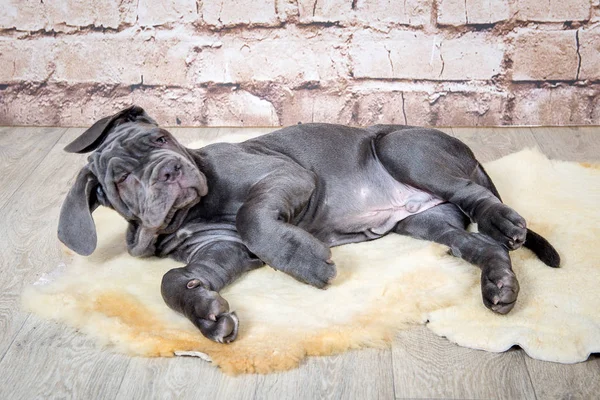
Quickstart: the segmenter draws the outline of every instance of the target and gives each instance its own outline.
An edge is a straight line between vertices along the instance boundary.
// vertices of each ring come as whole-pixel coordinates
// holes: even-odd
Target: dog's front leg
[[[332,261],[329,247],[309,233],[294,225],[295,219],[304,211],[315,189],[316,180],[313,174],[307,170],[291,167],[290,170],[282,169],[264,178],[252,187],[243,205],[237,214],[236,225],[238,232],[249,249],[261,259],[274,268],[283,271],[298,280],[320,288],[326,287],[336,276],[336,268]]]
[[[231,241],[220,241],[211,244],[196,253],[185,267],[172,269],[165,274],[162,280],[161,291],[164,300],[169,307],[185,315],[202,333],[206,337],[214,341],[222,343],[229,343],[237,338],[239,322],[235,313],[230,311],[228,302],[219,295],[218,291],[247,271],[262,266],[263,262],[253,256],[243,244]]]

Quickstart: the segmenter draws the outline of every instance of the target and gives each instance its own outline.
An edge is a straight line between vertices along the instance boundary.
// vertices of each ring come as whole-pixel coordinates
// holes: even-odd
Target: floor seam
[[[4,353],[0,358],[0,365],[3,363],[6,356],[12,347],[16,339],[19,335],[19,334],[22,330],[25,324],[29,319],[31,315],[28,312],[27,316],[19,328],[15,333],[10,343],[7,347],[5,352]]]

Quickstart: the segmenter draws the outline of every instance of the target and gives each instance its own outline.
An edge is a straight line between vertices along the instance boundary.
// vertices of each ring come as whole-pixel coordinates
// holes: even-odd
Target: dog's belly
[[[364,212],[349,215],[347,223],[351,226],[360,227],[365,233],[374,235],[376,237],[382,236],[392,230],[397,223],[405,218],[422,212],[443,202],[443,200],[432,195],[432,194],[419,190],[407,185],[399,184],[395,190],[388,202],[378,204],[366,205]]]
[[[392,230],[398,222],[408,217],[422,212],[444,202],[444,200],[429,193],[394,180],[386,171],[379,170],[377,174],[369,174],[368,176],[356,177],[345,184],[337,184],[321,205],[322,211],[317,218],[317,223],[308,229],[312,233],[327,244],[333,246],[379,238]]]

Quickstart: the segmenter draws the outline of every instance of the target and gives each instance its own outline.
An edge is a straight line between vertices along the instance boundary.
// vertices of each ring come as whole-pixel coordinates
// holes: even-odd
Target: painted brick
[[[160,85],[187,85],[185,57],[190,44],[173,41],[147,41],[109,38],[101,37],[95,38],[70,38],[57,41],[54,52],[56,68],[51,80],[78,83],[91,82],[129,84],[141,84],[143,79],[143,84]]]
[[[202,126],[206,125],[206,107],[205,105],[207,96],[206,89],[200,88],[140,88],[133,91],[131,96],[132,104],[137,104],[144,108],[147,112],[161,124],[167,126]]]
[[[0,28],[14,28],[25,31],[50,30],[58,31],[75,30],[71,27],[83,27],[91,25],[95,26],[116,29],[122,24],[133,24],[135,20],[135,0],[120,1],[116,0],[99,0],[91,2],[84,0],[42,1],[36,0],[3,0],[2,9],[0,16]]]
[[[0,42],[0,56],[3,66],[0,70],[0,83],[17,83],[23,81],[31,81],[38,82],[43,80],[50,76],[54,68],[52,52],[53,39],[44,39],[32,41],[16,41],[3,38]]]
[[[361,23],[369,25],[374,25],[378,22],[383,23],[395,23],[417,26],[427,25],[430,21],[431,17],[431,11],[433,0],[409,0],[405,1],[389,0],[384,0],[380,1],[374,0],[368,0],[364,1],[357,1],[356,12],[356,16]]]
[[[429,95],[425,92],[414,92],[410,91],[406,92],[393,91],[391,92],[383,92],[365,93],[358,96],[358,105],[355,110],[357,125],[365,126],[379,124],[419,125],[420,126],[429,125],[431,119],[430,106],[427,100]]]
[[[178,88],[154,88],[150,87],[131,89],[127,86],[101,85],[90,86],[86,85],[75,85],[65,90],[64,86],[50,83],[39,88],[6,90],[0,98],[0,124],[11,125],[19,121],[28,125],[48,125],[89,127],[97,120],[133,104],[141,105],[159,124],[166,126],[193,126],[206,125],[205,108],[206,90],[201,88],[182,89]]]
[[[196,5],[196,0],[139,0],[137,9],[138,23],[143,26],[156,26],[174,22],[192,22],[198,20],[198,15]]]
[[[204,1],[202,4],[202,18],[207,24],[215,26],[250,25],[261,25],[272,26],[280,24],[276,9],[275,1],[281,0],[268,0],[264,1],[246,0],[220,0],[218,1]]]
[[[448,92],[442,94],[432,106],[432,112],[433,116],[431,121],[432,125],[439,126],[487,126],[502,125],[502,120],[507,102],[507,95],[502,93],[478,92]]]
[[[37,38],[29,40],[10,41],[6,40],[0,41],[0,53],[12,68],[3,68],[0,72],[0,82],[15,82],[21,80],[39,82],[47,79],[51,82],[68,82],[72,84],[85,83],[109,83],[129,85],[142,83],[152,85],[188,86],[187,68],[186,59],[194,43],[171,40],[158,40],[152,41],[138,40],[125,36],[87,35],[82,37],[77,35],[58,38]]]
[[[137,46],[125,41],[106,40],[84,37],[71,38],[54,40],[52,44],[55,68],[50,81],[56,82],[64,81],[74,84],[99,82],[97,83],[132,84],[141,83],[141,70],[143,57],[131,47]]]
[[[151,85],[164,85],[188,87],[192,85],[188,76],[188,65],[186,61],[189,53],[194,44],[189,42],[182,42],[175,40],[162,40],[151,43],[144,42],[138,51],[141,53],[142,63],[139,72],[144,78],[144,84]]]
[[[546,1],[532,0],[518,0],[516,5],[517,11],[516,17],[520,20],[529,21],[552,22],[576,21],[587,20],[590,16],[590,11],[591,5],[590,0],[550,0]]]
[[[600,47],[600,0],[550,0],[545,3],[532,0],[327,0],[217,0],[94,0],[4,0],[0,17],[0,124],[77,125],[87,126],[99,118],[132,103],[140,103],[166,125],[272,125],[319,121],[367,125],[375,123],[405,123],[420,125],[494,125],[510,121],[521,124],[600,124]],[[466,25],[491,24],[511,18],[528,22],[519,24],[482,31],[473,31]],[[548,80],[571,81],[580,78],[575,85],[543,83]]]
[[[206,100],[207,124],[215,126],[275,126],[279,125],[279,120],[274,106],[268,101],[255,96],[248,92],[243,90],[235,90],[222,93],[209,93]]]
[[[590,29],[583,29],[579,31],[579,38],[580,48],[579,52],[581,57],[581,67],[579,77],[579,79],[600,80],[600,24]]]
[[[394,32],[388,35],[365,32],[361,32],[354,35],[350,51],[353,75],[358,78],[393,79],[463,80],[476,79],[489,79],[500,72],[504,46],[500,40],[480,33],[468,33],[459,38],[444,40],[441,36],[429,35],[418,32]]]
[[[472,24],[487,24],[505,20],[509,18],[509,4],[505,1],[473,0],[442,0],[438,5],[438,13],[437,22],[442,25],[452,25],[456,26]]]
[[[330,22],[332,23],[351,20],[353,16],[352,4],[350,1],[340,0],[321,1],[317,0],[298,0],[298,5],[299,21],[304,23],[321,22]]]
[[[299,90],[286,92],[286,97],[282,104],[281,117],[281,125],[292,125],[300,122],[304,123],[315,122],[334,122],[344,124],[350,124],[352,121],[352,109],[354,102],[350,93],[325,92],[318,90]]]
[[[515,90],[515,103],[512,122],[516,124],[539,125],[563,125],[600,124],[600,115],[598,111],[600,92],[599,86],[593,87],[560,86],[553,88],[548,87],[542,88],[524,88]]]
[[[296,21],[299,12],[298,9],[298,0],[275,0],[277,9],[278,17],[280,20],[285,21],[289,20]]]
[[[312,38],[306,38],[295,33],[285,36],[250,37],[246,40],[238,35],[223,36],[219,46],[206,48],[198,52],[192,66],[195,83],[215,82],[220,83],[235,83],[253,81],[279,81],[303,83],[315,81],[326,81],[348,76],[346,61],[341,53],[339,41],[343,40],[338,37],[320,33]]]
[[[358,23],[371,26],[381,24],[399,24],[421,26],[429,23],[430,19],[433,0],[408,0],[404,1],[390,0],[366,0],[353,2],[340,0],[326,1],[298,0],[298,7],[299,20],[304,23],[322,22],[347,24]]]
[[[578,61],[575,31],[529,31],[517,34],[513,56],[513,80],[518,81],[553,80],[575,80],[577,73]]]

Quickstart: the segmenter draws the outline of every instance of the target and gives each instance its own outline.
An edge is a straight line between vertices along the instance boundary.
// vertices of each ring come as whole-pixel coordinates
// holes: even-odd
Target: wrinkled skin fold
[[[534,251],[543,262],[556,268],[560,262],[558,253],[544,238],[527,228],[525,220],[515,211],[502,203],[500,196],[484,169],[462,142],[434,129],[393,125],[382,125],[363,129],[327,124],[309,124],[293,126],[238,144],[219,143],[195,150],[184,148],[139,107],[132,106],[112,116],[101,119],[65,149],[70,152],[92,152],[85,167],[80,171],[62,207],[58,232],[60,240],[79,254],[90,255],[96,247],[96,233],[92,213],[99,205],[113,208],[129,222],[126,238],[128,251],[134,256],[171,257],[186,264],[165,274],[160,288],[167,306],[185,315],[208,339],[227,344],[238,337],[239,319],[218,292],[242,274],[266,263],[304,283],[323,289],[336,277],[336,268],[329,248],[338,245],[376,239],[391,232],[447,245],[452,254],[480,267],[483,304],[494,312],[505,314],[511,310],[517,299],[519,284],[512,269],[509,252],[524,245]],[[479,233],[466,232],[469,222],[478,223]]]

